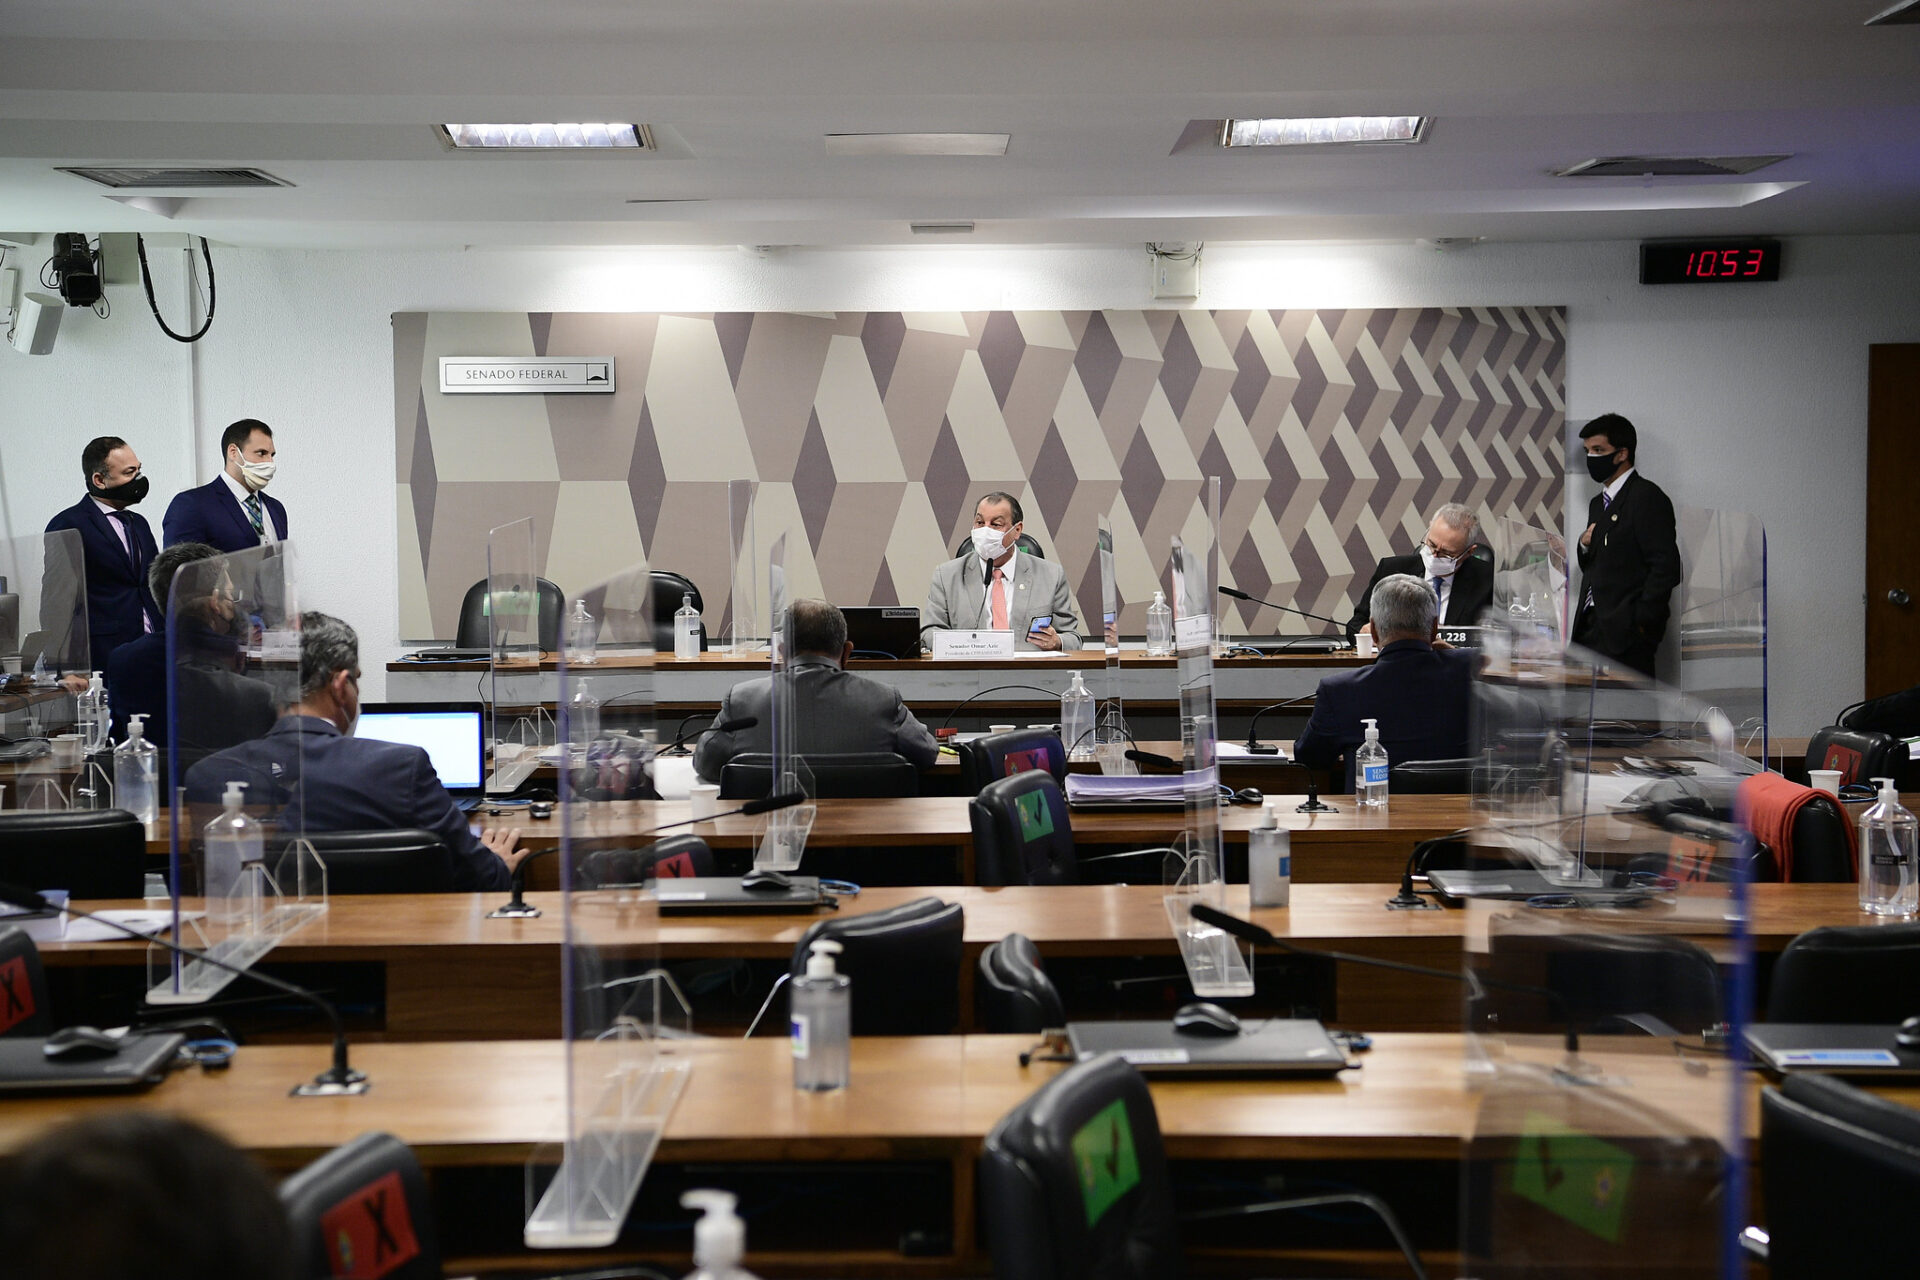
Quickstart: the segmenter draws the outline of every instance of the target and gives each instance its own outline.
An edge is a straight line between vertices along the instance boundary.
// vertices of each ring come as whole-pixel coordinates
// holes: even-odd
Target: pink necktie
[[[1004,578],[1001,570],[997,566],[993,571],[990,596],[992,628],[998,630],[1008,629],[1008,622]]]

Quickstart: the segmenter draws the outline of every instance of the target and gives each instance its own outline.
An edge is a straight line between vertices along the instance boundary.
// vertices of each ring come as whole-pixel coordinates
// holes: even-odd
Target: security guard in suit
[[[1637,433],[1631,421],[1610,412],[1591,421],[1581,432],[1589,474],[1604,488],[1589,504],[1589,521],[1579,540],[1577,555],[1582,577],[1571,640],[1652,678],[1656,655],[1670,615],[1670,595],[1682,578],[1673,503],[1659,486],[1636,472]]]

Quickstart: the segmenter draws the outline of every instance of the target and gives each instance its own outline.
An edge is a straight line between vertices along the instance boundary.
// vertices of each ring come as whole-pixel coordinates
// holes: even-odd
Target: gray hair
[[[1439,604],[1432,588],[1420,578],[1405,574],[1394,574],[1383,578],[1375,587],[1370,600],[1370,616],[1377,641],[1383,645],[1394,639],[1414,638],[1426,640],[1432,637]]]
[[[1434,518],[1440,522],[1460,532],[1471,542],[1477,527],[1477,519],[1473,509],[1462,503],[1447,503],[1439,508]]]
[[[189,564],[219,558],[222,553],[212,545],[196,542],[184,542],[169,546],[159,552],[151,563],[148,572],[148,585],[156,603],[163,613],[168,609],[169,600],[178,570]]]
[[[847,642],[847,624],[843,612],[827,601],[816,599],[798,599],[791,605],[791,637],[793,653],[831,656],[837,662],[843,653]]]
[[[300,614],[301,698],[310,697],[324,687],[336,672],[343,670],[353,671],[359,667],[357,634],[351,626],[332,616],[315,610]]]

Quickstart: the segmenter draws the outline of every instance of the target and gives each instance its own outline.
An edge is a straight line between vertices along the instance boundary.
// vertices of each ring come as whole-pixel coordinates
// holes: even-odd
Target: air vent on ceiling
[[[974,233],[975,223],[971,221],[930,221],[909,223],[911,232],[916,235],[962,235]]]
[[[288,182],[254,168],[167,168],[114,166],[110,167],[62,167],[60,171],[72,174],[113,189],[165,189],[186,188],[209,189],[243,189],[293,186]]]
[[[1920,24],[1920,0],[1901,0],[1881,12],[1866,20],[1865,25],[1905,25]]]
[[[1766,155],[1699,157],[1603,157],[1588,160],[1550,172],[1555,176],[1586,177],[1632,177],[1723,176],[1747,174],[1789,158],[1783,154]]]

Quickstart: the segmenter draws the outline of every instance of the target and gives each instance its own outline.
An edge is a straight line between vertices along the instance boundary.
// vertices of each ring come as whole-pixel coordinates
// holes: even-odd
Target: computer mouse
[[[741,887],[748,890],[782,890],[791,888],[793,882],[789,876],[779,871],[763,868],[752,870],[741,878]]]
[[[554,806],[552,802],[536,801],[529,805],[529,816],[535,820],[551,818],[554,811]]]
[[[76,1060],[107,1057],[117,1054],[123,1048],[121,1039],[92,1026],[78,1025],[55,1030],[43,1042],[43,1055],[49,1059]]]
[[[1212,1002],[1196,1002],[1181,1006],[1173,1017],[1173,1026],[1177,1033],[1199,1036],[1222,1037],[1238,1035],[1242,1028],[1241,1020],[1231,1012]]]
[[[1906,1018],[1899,1026],[1895,1035],[1896,1044],[1903,1048],[1920,1050],[1920,1016]]]

